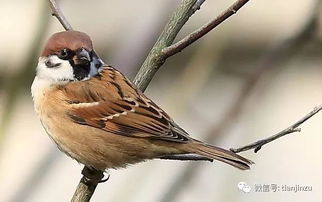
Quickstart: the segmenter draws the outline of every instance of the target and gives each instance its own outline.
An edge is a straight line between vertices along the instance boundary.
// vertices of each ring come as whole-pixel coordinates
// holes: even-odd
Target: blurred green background
[[[286,0],[251,1],[235,15],[196,43],[169,59],[156,75],[145,93],[170,114],[174,120],[194,137],[225,148],[237,147],[273,134],[288,127],[322,102],[322,81],[321,0],[298,1]],[[49,201],[69,201],[81,176],[81,166],[61,153],[47,136],[33,110],[30,88],[35,72],[38,56],[46,39],[52,34],[64,28],[52,17],[46,0],[2,0],[0,8],[0,141],[0,201],[32,202]],[[322,151],[321,120],[322,115],[318,114],[302,126],[302,132],[286,136],[266,146],[256,154],[250,151],[241,154],[256,163],[250,171],[242,172],[221,163],[164,161],[154,160],[117,171],[112,170],[110,180],[98,187],[91,201],[136,202],[147,201],[188,202],[201,201],[205,202],[220,201],[322,201],[322,164],[320,155]],[[156,0],[118,1],[106,0],[84,1],[63,0],[60,4],[68,20],[76,30],[84,31],[92,37],[96,51],[106,63],[115,67],[132,79],[152,46],[169,17],[180,1],[168,0]],[[230,0],[207,1],[180,32],[178,40],[211,19],[234,2]],[[312,191],[304,192],[271,191],[264,193],[255,191],[255,184],[266,184],[312,186]],[[237,185],[241,180],[253,188],[249,194],[238,190]]]

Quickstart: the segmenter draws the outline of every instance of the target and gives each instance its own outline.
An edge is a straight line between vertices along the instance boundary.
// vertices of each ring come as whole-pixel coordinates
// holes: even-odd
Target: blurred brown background
[[[169,59],[156,75],[146,93],[150,97],[164,109],[184,128],[195,137],[226,148],[241,146],[264,137],[271,135],[287,127],[321,103],[322,95],[321,3],[316,0],[296,1],[288,0],[251,1],[235,15],[199,41],[179,54]],[[69,201],[81,176],[82,166],[67,157],[59,151],[47,136],[33,110],[30,87],[35,71],[38,55],[46,39],[52,34],[63,29],[56,19],[51,16],[46,0],[14,0],[1,2],[0,11],[0,162],[0,201],[32,202],[49,201]],[[266,146],[256,154],[250,151],[241,154],[257,163],[249,171],[243,172],[218,162],[213,163],[183,162],[154,160],[117,171],[110,171],[111,177],[109,181],[99,185],[91,201],[135,202],[148,201],[180,202],[209,201],[321,201],[322,197],[321,124],[322,115],[318,114],[302,126],[302,132],[286,136]],[[93,39],[96,50],[107,64],[113,65],[132,79],[167,20],[180,1],[170,0],[152,0],[122,1],[100,0],[90,1],[80,0],[76,1],[66,0],[60,4],[66,16],[75,29],[88,33]],[[233,1],[232,0],[206,1],[202,7],[190,20],[177,37],[181,38],[214,17],[230,5]],[[281,191],[264,193],[255,192],[255,184],[298,185],[312,186],[312,192],[285,192]],[[253,190],[249,193],[242,193],[236,188],[240,181],[246,182]]]

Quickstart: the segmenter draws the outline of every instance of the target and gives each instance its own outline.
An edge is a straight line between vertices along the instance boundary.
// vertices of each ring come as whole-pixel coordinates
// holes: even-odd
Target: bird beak
[[[73,58],[74,63],[77,65],[81,65],[88,64],[91,60],[91,59],[90,55],[86,49],[83,48],[79,49],[76,53],[76,54]]]

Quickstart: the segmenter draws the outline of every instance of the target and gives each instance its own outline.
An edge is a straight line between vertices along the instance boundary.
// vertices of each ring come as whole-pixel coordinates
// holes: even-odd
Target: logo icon
[[[247,184],[246,182],[239,182],[237,185],[238,189],[242,192],[246,193],[250,193],[251,189],[252,188],[248,185]]]

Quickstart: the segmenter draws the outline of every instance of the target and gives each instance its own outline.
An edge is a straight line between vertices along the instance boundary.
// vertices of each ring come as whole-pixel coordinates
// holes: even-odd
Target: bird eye
[[[70,58],[71,54],[71,50],[67,49],[62,49],[62,50],[58,52],[57,56],[61,59],[66,60]]]

